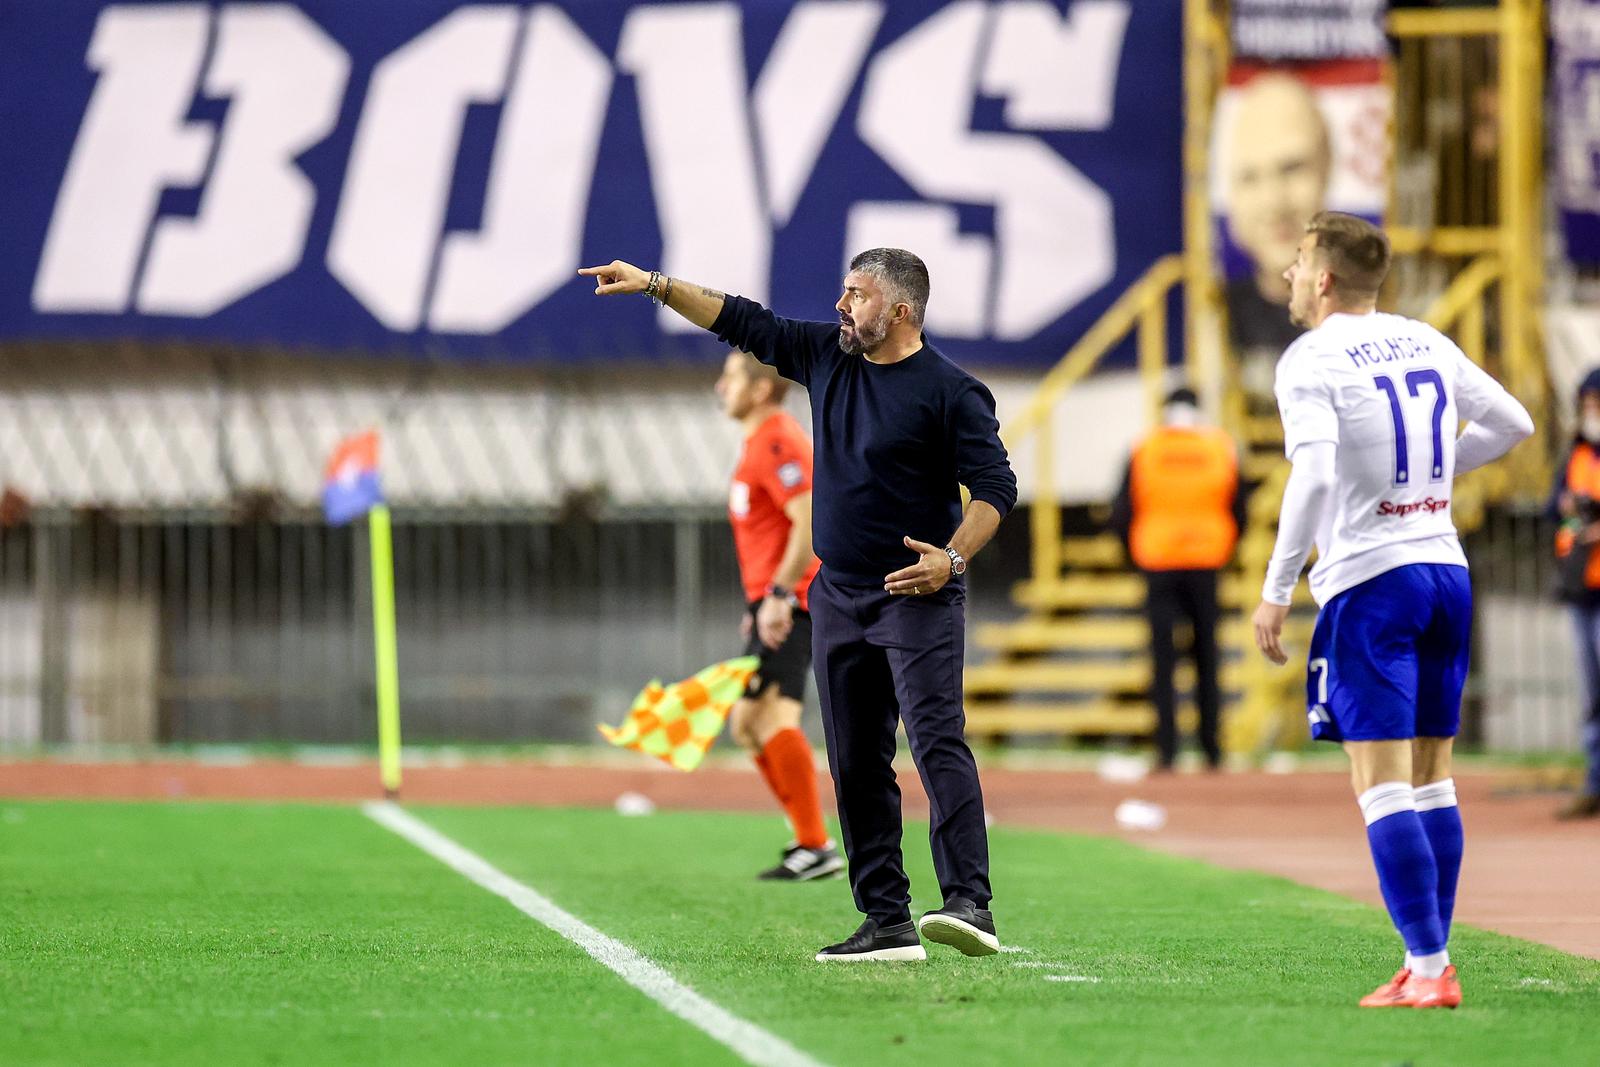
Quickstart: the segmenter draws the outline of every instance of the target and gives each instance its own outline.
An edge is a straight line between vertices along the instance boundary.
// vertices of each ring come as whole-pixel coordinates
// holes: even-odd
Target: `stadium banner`
[[[1388,0],[1233,0],[1230,10],[1230,33],[1234,58],[1273,62],[1306,61],[1386,57],[1389,51],[1384,27]]]
[[[1600,0],[1553,0],[1551,11],[1554,166],[1554,188],[1567,258],[1576,263],[1600,266]]]
[[[1180,0],[745,1],[590,0],[464,5],[447,0],[178,3],[11,0],[0,10],[0,185],[7,209],[0,216],[0,340],[130,338],[292,346],[312,350],[575,361],[707,356],[708,336],[642,299],[597,302],[575,268],[616,257],[767,302],[786,315],[830,319],[849,254],[879,244],[908,246],[928,260],[934,284],[927,329],[953,358],[978,365],[1049,366],[1155,259],[1180,247],[1181,33]]]
[[[1233,63],[1215,109],[1210,195],[1232,337],[1238,351],[1266,353],[1273,361],[1298,332],[1287,320],[1288,290],[1281,273],[1293,262],[1307,221],[1321,209],[1345,211],[1379,222],[1384,211],[1391,153],[1390,125],[1393,102],[1386,61],[1368,58],[1292,64]]]

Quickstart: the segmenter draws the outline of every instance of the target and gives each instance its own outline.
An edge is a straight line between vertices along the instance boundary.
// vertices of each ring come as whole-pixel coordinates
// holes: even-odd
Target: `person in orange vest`
[[[1600,818],[1600,369],[1594,369],[1583,380],[1578,391],[1578,429],[1565,463],[1558,467],[1549,509],[1561,521],[1555,544],[1562,600],[1567,602],[1573,625],[1585,703],[1583,741],[1588,764],[1582,792],[1556,814],[1563,819]]]
[[[1195,391],[1179,386],[1165,398],[1161,425],[1137,443],[1113,506],[1112,521],[1133,563],[1144,573],[1147,583],[1146,611],[1151,630],[1152,674],[1151,695],[1157,714],[1156,739],[1159,769],[1171,770],[1178,748],[1174,677],[1176,658],[1174,624],[1186,616],[1192,627],[1200,744],[1210,769],[1218,769],[1222,760],[1218,734],[1220,705],[1219,656],[1216,635],[1218,573],[1231,559],[1244,516],[1236,446],[1223,429],[1203,424]]]

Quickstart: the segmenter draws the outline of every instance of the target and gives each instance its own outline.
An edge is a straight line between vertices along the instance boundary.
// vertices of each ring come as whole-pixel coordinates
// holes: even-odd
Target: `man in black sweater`
[[[923,261],[902,249],[873,249],[854,257],[833,322],[787,320],[756,303],[617,261],[578,272],[596,279],[596,294],[645,293],[730,344],[750,353],[809,390],[815,443],[813,545],[824,566],[810,588],[816,673],[827,745],[854,898],[866,918],[854,935],[817,953],[817,960],[924,960],[920,934],[970,955],[990,955],[1000,948],[992,917],[984,807],[975,761],[964,739],[962,677],[966,562],[987,543],[1016,499],[1016,482],[999,436],[991,392],[929,345],[921,331],[930,285]],[[902,719],[931,807],[930,842],[945,905],[911,922],[909,881],[903,867],[900,793],[893,769],[897,717]],[[963,516],[960,485],[972,496]]]

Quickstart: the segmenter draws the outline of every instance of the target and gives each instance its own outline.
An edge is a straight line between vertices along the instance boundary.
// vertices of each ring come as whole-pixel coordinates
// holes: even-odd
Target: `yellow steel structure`
[[[1276,413],[1250,409],[1225,342],[1226,321],[1214,256],[1209,184],[1213,108],[1230,60],[1224,0],[1185,0],[1184,251],[1158,260],[1048,372],[1024,409],[1003,428],[1010,449],[1032,448],[1036,456],[1031,515],[1032,576],[1012,593],[1024,616],[1017,622],[979,627],[974,638],[995,656],[967,672],[968,732],[975,735],[1149,735],[1155,719],[1144,695],[1149,679],[1148,632],[1138,610],[1143,588],[1110,535],[1063,538],[1057,470],[1056,416],[1061,398],[1132,334],[1152,422],[1166,381],[1167,307],[1173,288],[1181,287],[1185,314],[1184,371],[1241,443],[1244,476],[1258,485],[1251,498],[1234,570],[1223,583],[1225,688],[1241,694],[1224,721],[1224,744],[1233,753],[1297,744],[1303,736],[1303,670],[1271,667],[1254,651],[1247,621],[1275,539],[1277,513],[1288,472]],[[1539,418],[1548,400],[1540,322],[1543,268],[1541,239],[1543,32],[1542,0],[1503,0],[1495,7],[1396,11],[1389,15],[1389,31],[1401,44],[1395,65],[1403,75],[1417,48],[1476,39],[1498,73],[1493,89],[1499,136],[1490,219],[1406,219],[1393,194],[1386,224],[1398,260],[1444,264],[1450,280],[1421,311],[1421,317],[1453,336],[1473,360],[1491,367]],[[1545,449],[1525,445],[1511,467],[1493,466],[1459,481],[1454,494],[1457,523],[1475,526],[1486,502],[1544,486]],[[1285,640],[1303,651],[1309,641],[1311,606],[1302,584]]]

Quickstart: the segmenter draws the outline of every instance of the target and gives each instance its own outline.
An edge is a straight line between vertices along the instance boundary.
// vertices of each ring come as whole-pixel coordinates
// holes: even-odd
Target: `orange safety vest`
[[[1580,441],[1571,452],[1566,472],[1565,489],[1572,494],[1600,501],[1600,456],[1592,445]],[[1558,529],[1555,546],[1557,558],[1565,558],[1573,551],[1579,527],[1578,523],[1565,523]],[[1591,546],[1584,572],[1584,586],[1590,589],[1600,589],[1600,546]]]
[[[1219,569],[1229,562],[1239,533],[1232,511],[1237,485],[1237,457],[1233,443],[1224,431],[1211,427],[1161,427],[1141,441],[1132,455],[1130,486],[1132,518],[1129,541],[1134,562],[1142,569],[1151,571]]]

